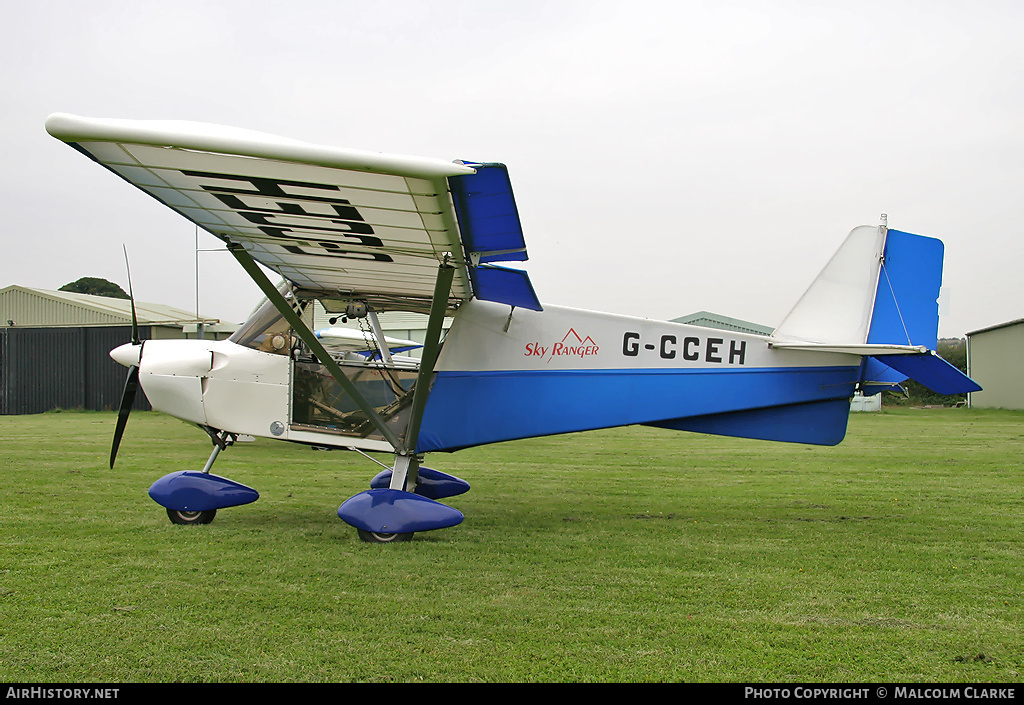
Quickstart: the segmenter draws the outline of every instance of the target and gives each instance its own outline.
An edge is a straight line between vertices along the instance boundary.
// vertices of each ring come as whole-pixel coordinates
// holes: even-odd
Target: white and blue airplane
[[[466,481],[423,466],[424,454],[517,439],[636,424],[703,433],[832,446],[844,439],[853,394],[875,394],[910,377],[943,394],[977,391],[980,387],[935,353],[943,252],[941,241],[878,226],[857,227],[772,335],[747,334],[541,304],[525,271],[500,264],[527,260],[526,246],[507,170],[503,164],[434,160],[332,148],[232,128],[194,123],[111,120],[53,114],[45,123],[47,131],[220,239],[266,296],[266,302],[227,340],[133,340],[110,353],[129,370],[109,463],[113,463],[136,391],[140,384],[154,409],[200,426],[214,442],[204,469],[173,473],[156,480],[149,493],[175,523],[209,523],[218,509],[254,502],[257,491],[210,472],[218,453],[243,434],[330,448],[392,453],[394,461],[361,492],[342,503],[337,514],[369,542],[408,540],[414,533],[455,526],[463,513],[438,501],[469,490]],[[427,315],[427,333],[418,359],[397,354],[418,344],[384,337],[377,315],[397,311]],[[342,329],[312,330],[313,302],[335,315],[363,320],[371,334],[353,342]],[[258,264],[281,276],[275,287]]]

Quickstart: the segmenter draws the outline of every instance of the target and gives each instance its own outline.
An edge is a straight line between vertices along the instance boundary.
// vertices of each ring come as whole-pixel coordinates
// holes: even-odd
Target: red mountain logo
[[[571,327],[562,340],[562,344],[566,344],[567,339],[572,346],[574,340],[576,345],[587,345],[596,347],[596,343],[589,335],[582,339],[579,334]]]

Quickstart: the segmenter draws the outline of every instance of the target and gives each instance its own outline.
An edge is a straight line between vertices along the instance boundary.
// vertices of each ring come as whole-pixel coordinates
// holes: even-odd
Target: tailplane
[[[839,249],[773,335],[772,347],[849,353],[863,356],[859,389],[867,396],[896,386],[908,377],[941,394],[955,394],[981,390],[976,383],[936,354],[938,325],[938,300],[942,277],[943,245],[939,240],[890,229],[884,225],[862,226],[853,230]]]

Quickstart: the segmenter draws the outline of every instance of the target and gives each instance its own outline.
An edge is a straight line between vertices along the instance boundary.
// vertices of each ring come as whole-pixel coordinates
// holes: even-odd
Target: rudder
[[[924,345],[930,350],[937,349],[938,317],[938,299],[941,287],[944,247],[940,240],[888,228],[885,238],[885,246],[881,259],[868,336],[865,342],[879,344]],[[885,363],[883,358],[870,357],[865,359],[861,379],[861,390],[869,396],[894,387],[908,378],[907,374]]]

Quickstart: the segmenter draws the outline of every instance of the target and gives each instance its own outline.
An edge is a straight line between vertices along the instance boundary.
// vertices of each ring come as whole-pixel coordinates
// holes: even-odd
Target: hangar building
[[[982,391],[968,394],[968,405],[973,408],[987,408],[1024,409],[1024,370],[1020,363],[1024,356],[1024,318],[967,333],[967,353],[968,375],[983,387]]]
[[[131,305],[129,300],[11,285],[0,290],[0,415],[43,413],[56,408],[97,410],[116,409],[119,405],[127,370],[109,357],[109,351],[131,339]],[[140,340],[195,337],[200,323],[207,338],[226,338],[236,326],[222,324],[218,319],[207,318],[199,319],[194,314],[170,307],[136,301]],[[144,394],[138,394],[134,408],[150,409]]]

